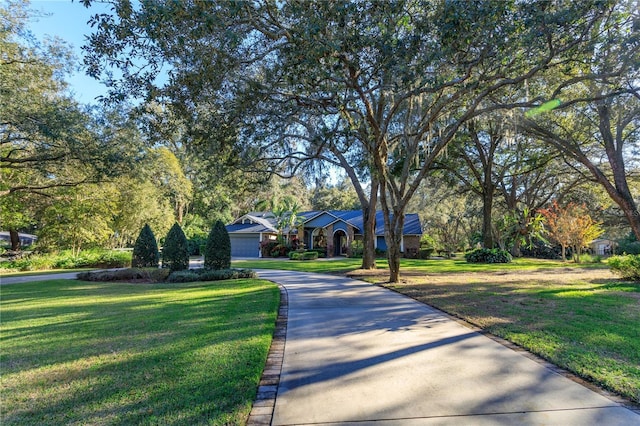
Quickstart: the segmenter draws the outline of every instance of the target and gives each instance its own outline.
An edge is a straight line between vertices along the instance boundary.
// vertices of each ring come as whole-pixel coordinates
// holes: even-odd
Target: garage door
[[[230,234],[231,249],[231,253],[232,257],[259,257],[259,239],[258,235],[252,234]]]

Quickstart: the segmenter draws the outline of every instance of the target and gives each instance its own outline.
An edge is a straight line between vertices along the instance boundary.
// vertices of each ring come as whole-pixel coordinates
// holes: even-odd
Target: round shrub
[[[511,254],[505,250],[497,249],[492,249],[480,248],[466,253],[465,258],[468,263],[507,263],[511,262],[512,258]]]
[[[626,255],[624,256],[613,256],[608,259],[608,264],[612,272],[622,278],[636,281],[640,281],[640,255]]]
[[[187,239],[182,229],[178,223],[175,223],[172,227],[167,235],[162,252],[162,267],[170,269],[172,271],[181,271],[189,268],[189,256]]]
[[[135,268],[158,267],[159,263],[159,253],[156,239],[151,228],[148,224],[145,224],[136,240],[133,251],[131,265]]]
[[[204,268],[216,270],[229,269],[231,264],[231,247],[230,238],[226,228],[222,221],[218,220],[215,223],[209,234],[205,248],[204,259]]]

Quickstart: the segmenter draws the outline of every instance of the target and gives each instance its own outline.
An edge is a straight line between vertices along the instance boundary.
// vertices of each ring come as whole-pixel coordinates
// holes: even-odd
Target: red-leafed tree
[[[580,263],[580,255],[583,248],[603,233],[600,223],[596,222],[588,213],[586,206],[573,203],[569,203],[565,208],[561,207],[555,199],[549,208],[540,210],[540,213],[545,217],[547,232],[551,238],[557,242],[562,247],[562,258],[566,262],[566,248],[572,246],[576,262]]]

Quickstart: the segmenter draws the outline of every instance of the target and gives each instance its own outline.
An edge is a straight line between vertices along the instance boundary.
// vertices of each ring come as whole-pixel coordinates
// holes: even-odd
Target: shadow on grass
[[[579,375],[637,402],[639,401],[640,375],[640,286],[636,283],[612,279],[595,279],[573,283],[536,282],[530,279],[519,280],[515,277],[501,282],[448,282],[444,279],[435,284],[428,282],[387,286],[399,292],[468,321],[491,333],[511,341]]]
[[[136,424],[140,423],[185,424],[236,421],[233,417],[239,409],[249,412],[272,334],[277,306],[277,288],[269,283],[247,281],[237,285],[204,283],[184,285],[178,284],[156,288],[149,286],[114,284],[98,285],[72,281],[53,281],[48,285],[50,293],[24,288],[32,297],[24,299],[18,286],[3,290],[3,321],[2,325],[4,406],[3,424],[27,424],[107,423]]]

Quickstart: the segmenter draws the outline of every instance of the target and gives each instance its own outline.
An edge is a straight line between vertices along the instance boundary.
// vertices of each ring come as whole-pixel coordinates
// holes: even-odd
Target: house
[[[283,237],[303,244],[306,249],[311,250],[317,249],[326,252],[327,257],[342,256],[347,256],[351,254],[352,243],[363,239],[363,216],[360,210],[341,211],[337,210],[329,211],[310,211],[297,213],[297,226],[291,229],[284,228]],[[242,216],[226,226],[231,242],[231,253],[233,257],[263,257],[261,246],[270,241],[276,241],[278,234],[278,219],[272,212],[253,212]],[[417,253],[422,232],[420,222],[417,214],[406,214],[401,251],[412,257]],[[376,248],[383,251],[387,249],[384,237],[384,226],[383,213],[379,210],[376,214],[375,244]]]
[[[617,241],[605,238],[600,238],[592,241],[589,245],[592,254],[603,256],[601,255],[610,255],[614,252],[617,245]]]

